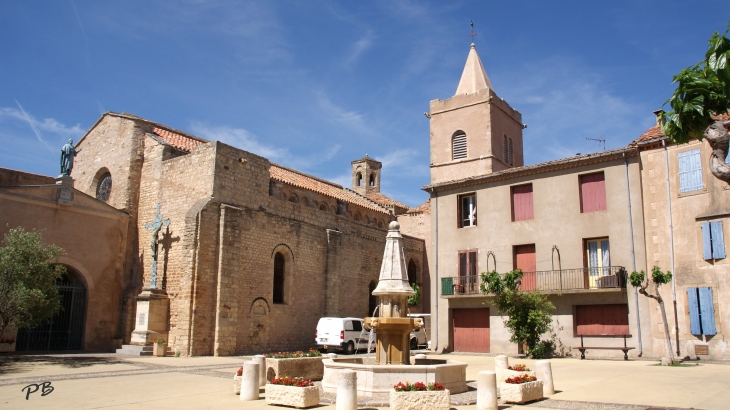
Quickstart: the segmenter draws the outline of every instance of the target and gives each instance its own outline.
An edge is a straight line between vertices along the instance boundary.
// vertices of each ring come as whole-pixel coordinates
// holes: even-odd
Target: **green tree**
[[[723,181],[730,183],[730,166],[725,161],[728,154],[730,138],[722,121],[717,119],[717,115],[726,113],[730,107],[730,41],[727,37],[729,29],[722,36],[715,32],[709,40],[709,46],[703,61],[693,66],[684,69],[672,78],[677,87],[670,99],[665,102],[670,104],[672,110],[667,113],[666,121],[662,128],[669,140],[677,144],[686,143],[693,139],[702,140],[706,138],[713,150],[710,159],[710,169],[714,176]]]
[[[495,271],[481,274],[481,280],[480,289],[482,293],[489,293],[495,296],[490,302],[506,317],[505,324],[512,334],[510,342],[526,344],[528,349],[527,353],[534,358],[543,357],[552,343],[548,341],[541,341],[541,336],[550,330],[550,325],[552,321],[551,311],[555,309],[554,305],[548,301],[547,296],[538,291],[526,292],[518,290],[523,275],[522,271],[518,269],[501,276]]]
[[[407,301],[409,306],[415,306],[419,304],[421,299],[422,292],[420,287],[418,284],[414,283],[410,286],[416,293],[413,295],[408,297]]]
[[[4,246],[0,248],[0,335],[8,326],[21,327],[34,327],[60,311],[60,295],[54,284],[54,280],[61,278],[66,271],[65,266],[52,264],[56,258],[64,253],[62,249],[54,245],[45,245],[39,232],[26,232],[21,227],[14,229],[10,229],[2,242]]]
[[[665,348],[667,356],[671,363],[675,363],[671,342],[665,307],[664,303],[659,291],[660,286],[670,282],[673,274],[669,271],[665,273],[657,266],[652,267],[651,279],[655,287],[655,295],[646,292],[649,285],[649,280],[644,271],[638,272],[634,271],[629,277],[630,283],[636,288],[640,294],[656,300],[659,304],[664,324],[665,338]]]

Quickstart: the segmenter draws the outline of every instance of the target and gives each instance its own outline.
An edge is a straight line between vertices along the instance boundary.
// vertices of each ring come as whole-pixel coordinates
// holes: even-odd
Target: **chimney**
[[[665,114],[664,110],[660,109],[653,111],[654,114],[656,118],[656,125],[660,127],[664,125],[666,121]]]

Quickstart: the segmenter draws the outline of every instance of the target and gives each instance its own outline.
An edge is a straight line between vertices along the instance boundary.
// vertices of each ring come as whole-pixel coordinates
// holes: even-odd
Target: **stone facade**
[[[129,212],[131,221],[128,260],[129,269],[125,273],[124,333],[127,341],[135,322],[135,296],[150,283],[151,256],[149,232],[144,226],[153,219],[158,202],[163,216],[172,222],[159,233],[158,283],[166,292],[170,300],[168,341],[173,351],[186,355],[224,355],[308,348],[313,345],[313,334],[318,318],[324,316],[368,316],[369,284],[377,282],[388,223],[396,218],[390,210],[347,188],[271,163],[266,158],[217,142],[209,142],[162,125],[129,115],[108,113],[104,115],[78,144],[83,150],[76,158],[74,172],[80,188],[90,195],[94,195],[99,177],[109,171],[114,181],[109,204]],[[423,239],[409,238],[405,241],[406,253],[422,267],[427,264]],[[274,301],[275,256],[284,257],[282,300]]]

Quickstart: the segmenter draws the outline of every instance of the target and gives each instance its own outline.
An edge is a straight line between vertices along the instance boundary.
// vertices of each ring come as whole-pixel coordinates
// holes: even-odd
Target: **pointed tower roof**
[[[455,95],[468,94],[472,94],[478,91],[487,88],[494,90],[487,75],[480,59],[476,51],[474,42],[472,43],[461,78],[456,91]]]

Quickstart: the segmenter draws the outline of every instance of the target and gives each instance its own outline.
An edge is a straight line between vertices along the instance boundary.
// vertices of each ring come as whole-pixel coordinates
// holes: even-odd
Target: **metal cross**
[[[152,222],[145,225],[145,229],[152,229],[150,247],[152,251],[152,272],[150,282],[150,289],[156,289],[157,275],[158,244],[159,243],[158,234],[162,227],[167,227],[170,223],[169,218],[163,222],[161,212],[161,204],[157,203],[157,212]]]
[[[475,33],[474,31],[474,27],[473,20],[470,20],[471,32],[471,33],[467,36],[471,38],[473,44],[474,41],[474,37],[479,33]]]

